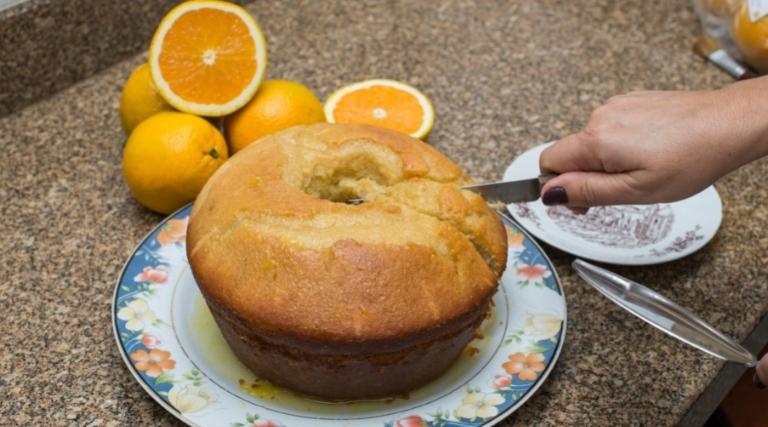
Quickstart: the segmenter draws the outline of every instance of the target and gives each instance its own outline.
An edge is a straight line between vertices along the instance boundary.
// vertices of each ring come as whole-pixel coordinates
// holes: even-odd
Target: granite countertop
[[[699,26],[687,0],[658,2],[594,0],[568,3],[560,0],[410,2],[307,2],[260,2],[249,6],[266,33],[269,45],[268,77],[302,80],[323,98],[342,83],[373,77],[399,78],[423,89],[434,102],[438,121],[428,141],[460,163],[478,180],[497,179],[515,156],[535,145],[580,129],[592,109],[611,95],[635,89],[711,89],[729,83],[728,77],[693,55],[689,46]],[[145,393],[123,364],[112,336],[110,306],[114,284],[122,265],[141,237],[163,218],[136,205],[123,182],[120,168],[123,137],[117,113],[120,88],[132,68],[145,59],[135,56],[48,98],[0,119],[0,317],[0,412],[4,420],[23,425],[157,425],[180,424]],[[678,343],[633,318],[578,280],[569,266],[572,257],[545,246],[560,273],[568,300],[568,332],[562,355],[551,376],[535,396],[502,425],[671,425],[677,423],[722,367],[722,363]],[[687,307],[729,335],[744,340],[768,309],[766,263],[768,259],[768,190],[764,184],[768,163],[762,160],[728,176],[716,184],[723,201],[723,223],[715,239],[697,254],[662,266],[616,268],[619,273],[648,284]]]

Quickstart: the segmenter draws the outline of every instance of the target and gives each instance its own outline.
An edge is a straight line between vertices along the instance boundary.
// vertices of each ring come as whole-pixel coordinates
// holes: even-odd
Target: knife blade
[[[489,202],[502,202],[507,204],[512,203],[535,201],[540,197],[541,187],[548,181],[557,175],[542,175],[536,178],[522,180],[501,182],[477,184],[463,187],[463,189],[471,191],[480,194]]]
[[[654,291],[642,285],[610,271],[591,264],[577,258],[572,264],[578,275],[599,292],[629,312],[665,333],[704,352],[723,360],[744,364],[749,368],[757,365],[757,358],[748,350],[717,330],[689,311]]]

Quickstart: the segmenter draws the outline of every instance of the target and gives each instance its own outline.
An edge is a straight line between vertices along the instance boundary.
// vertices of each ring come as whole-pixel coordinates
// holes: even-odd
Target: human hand
[[[768,353],[760,359],[756,368],[756,371],[753,377],[753,384],[759,388],[764,389],[768,383]]]
[[[673,91],[656,91],[636,92],[614,97],[593,112],[585,129],[562,139],[546,149],[539,158],[542,173],[560,173],[542,187],[542,200],[547,205],[562,204],[578,209],[601,205],[624,204],[641,204],[676,201],[697,193],[733,169],[768,153],[768,121],[764,112],[768,106],[768,78],[761,78],[734,84],[721,90],[689,92]]]

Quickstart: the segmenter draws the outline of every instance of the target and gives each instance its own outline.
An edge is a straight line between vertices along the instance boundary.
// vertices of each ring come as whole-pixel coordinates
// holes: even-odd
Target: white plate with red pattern
[[[625,265],[647,265],[663,263],[684,257],[701,249],[715,236],[722,219],[722,202],[714,186],[710,186],[700,193],[678,202],[647,205],[628,205],[591,208],[585,215],[579,215],[562,206],[545,206],[540,199],[534,202],[510,204],[508,209],[516,221],[534,236],[552,246],[580,257],[607,263]],[[503,181],[525,179],[539,175],[539,159],[541,152],[550,144],[542,144],[525,152],[514,160],[504,173]]]
[[[524,404],[544,382],[556,363],[565,338],[566,326],[566,303],[562,287],[551,263],[536,242],[515,227],[508,228],[509,248],[508,264],[499,290],[494,297],[494,312],[482,325],[482,336],[472,341],[463,355],[442,377],[402,398],[346,402],[321,402],[269,384],[257,378],[241,364],[225,342],[200,294],[186,259],[185,234],[191,206],[187,206],[166,219],[142,241],[129,258],[117,282],[112,309],[113,326],[119,350],[129,370],[141,387],[166,410],[189,425],[239,427],[316,426],[463,427],[495,424]]]

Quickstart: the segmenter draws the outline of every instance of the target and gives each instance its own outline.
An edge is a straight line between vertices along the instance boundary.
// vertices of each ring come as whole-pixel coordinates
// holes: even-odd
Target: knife
[[[558,175],[546,174],[535,178],[513,181],[486,183],[466,186],[462,188],[471,191],[480,194],[489,202],[501,202],[505,204],[523,202],[528,202],[537,200],[540,196],[541,187],[549,180]]]
[[[702,320],[691,312],[650,289],[610,271],[596,266],[577,258],[572,264],[578,275],[590,285],[609,299],[629,312],[667,334],[704,352],[723,360],[739,363],[751,367],[756,366],[757,360],[752,353]]]

